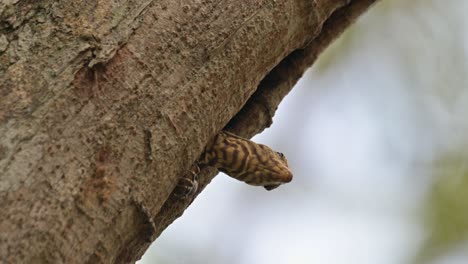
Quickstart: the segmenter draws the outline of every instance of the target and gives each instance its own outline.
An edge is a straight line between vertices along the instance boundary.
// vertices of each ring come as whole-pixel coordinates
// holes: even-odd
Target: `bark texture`
[[[322,50],[376,0],[255,0],[145,1],[125,0],[105,1],[5,0],[0,3],[0,207],[0,263],[128,263],[139,259],[151,242],[189,205],[190,201],[177,199],[172,193],[179,179],[199,156],[208,140],[224,127],[242,136],[250,137],[271,124],[271,119],[278,104]],[[214,176],[217,171],[207,168],[200,175],[201,190]]]

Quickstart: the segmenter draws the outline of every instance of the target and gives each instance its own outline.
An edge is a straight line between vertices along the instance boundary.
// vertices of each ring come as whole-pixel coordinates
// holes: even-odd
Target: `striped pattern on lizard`
[[[215,167],[219,170],[236,179],[251,185],[262,186],[267,190],[271,190],[284,183],[290,182],[293,176],[288,167],[288,163],[286,157],[281,153],[273,150],[267,146],[260,144],[225,131],[220,131],[207,145],[198,163],[201,165],[206,165]]]

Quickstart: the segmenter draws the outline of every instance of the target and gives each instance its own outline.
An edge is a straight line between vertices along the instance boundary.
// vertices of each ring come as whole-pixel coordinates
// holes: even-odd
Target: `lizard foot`
[[[189,172],[184,175],[179,181],[175,189],[174,190],[174,195],[181,199],[185,199],[194,195],[196,192],[198,188],[198,174],[200,171],[200,167],[199,169],[198,165],[193,165]]]

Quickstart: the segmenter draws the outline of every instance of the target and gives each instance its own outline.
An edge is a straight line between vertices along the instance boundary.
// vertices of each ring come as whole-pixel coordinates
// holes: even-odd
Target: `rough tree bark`
[[[277,105],[323,49],[376,0],[255,0],[143,1],[123,0],[107,1],[3,0],[0,4],[0,200],[0,259],[6,263],[127,263],[139,259],[151,242],[176,218],[180,216],[190,201],[177,199],[171,194],[178,181],[200,154],[208,139],[224,127],[240,135],[249,137],[269,126]],[[200,178],[201,190],[217,172],[212,169],[203,169]]]

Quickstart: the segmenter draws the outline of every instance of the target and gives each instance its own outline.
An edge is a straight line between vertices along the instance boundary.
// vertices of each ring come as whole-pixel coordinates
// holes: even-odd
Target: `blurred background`
[[[326,51],[284,100],[275,115],[273,126],[253,139],[284,153],[294,173],[294,181],[270,192],[244,184],[224,175],[218,175],[182,216],[172,224],[150,248],[139,263],[274,264],[278,263],[375,264],[415,263],[448,264],[468,263],[468,167],[467,163],[468,129],[468,20],[465,16],[468,6],[468,1],[460,0],[384,0],[375,6]]]

